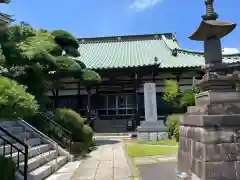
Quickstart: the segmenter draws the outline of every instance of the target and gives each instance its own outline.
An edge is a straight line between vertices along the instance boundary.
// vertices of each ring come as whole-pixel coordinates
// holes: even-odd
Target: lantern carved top
[[[218,20],[218,15],[215,11],[214,13],[214,8],[213,6],[214,0],[207,0],[205,1],[206,9],[206,14],[202,16],[202,20],[203,19],[199,27],[189,38],[192,40],[203,41],[210,38],[214,37],[215,38],[220,39],[228,34],[233,31],[233,30],[236,26],[236,24],[234,23]]]

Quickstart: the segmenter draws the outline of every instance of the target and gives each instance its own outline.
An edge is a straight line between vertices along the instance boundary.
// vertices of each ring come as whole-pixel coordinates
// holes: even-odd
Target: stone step
[[[56,150],[53,150],[46,152],[31,158],[28,161],[28,172],[30,172],[36,169],[46,163],[52,160],[58,156],[58,155]],[[19,168],[22,173],[24,170],[24,162],[22,162],[21,164],[20,162]]]
[[[27,140],[30,138],[31,134],[30,132],[22,132],[24,133],[17,134],[13,134],[13,136],[14,136],[18,139],[22,141]],[[4,137],[3,135],[3,138],[11,142],[15,142],[16,141],[9,136],[5,135]],[[0,138],[0,145],[3,145],[4,144],[4,140]]]
[[[12,144],[16,147],[11,146],[13,145],[8,144],[0,146],[0,154],[3,154],[5,150],[5,155],[7,155],[11,153],[12,151],[12,153],[17,152],[18,149],[23,150],[24,150],[24,148],[21,144],[17,143]],[[28,144],[32,146],[30,147],[36,146],[40,144],[41,144],[41,139],[39,138],[32,138],[34,139],[29,139],[24,142],[27,144],[28,146]]]
[[[13,134],[19,134],[25,132],[25,128],[21,126],[13,126],[9,127],[2,127],[10,133]],[[0,136],[5,136],[6,134],[2,131],[0,129]]]
[[[29,173],[28,178],[30,180],[42,180],[46,178],[55,172],[61,167],[65,164],[67,163],[67,157],[65,156],[60,156],[56,158],[40,167]]]
[[[4,127],[17,126],[19,125],[17,120],[13,121],[9,121],[5,120],[1,121],[0,119],[0,126]]]
[[[41,145],[34,147],[30,148],[28,154],[28,158],[30,158],[38,155],[48,151],[51,149],[51,145],[49,144],[41,144]],[[13,161],[16,162],[18,161],[18,153],[16,152],[12,154],[12,157]],[[19,162],[23,162],[24,160],[24,155],[21,153],[19,153]],[[11,157],[10,155],[5,156],[7,157]]]
[[[69,162],[62,167],[56,172],[47,178],[46,180],[71,180],[76,170],[79,166],[81,162],[82,161],[76,161],[74,162]]]

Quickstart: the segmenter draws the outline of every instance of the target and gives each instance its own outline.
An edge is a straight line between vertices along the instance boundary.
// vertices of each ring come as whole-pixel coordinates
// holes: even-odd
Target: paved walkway
[[[176,162],[163,162],[165,163],[160,163],[144,165],[140,165],[136,166],[138,167],[140,172],[141,180],[177,180],[176,171]]]
[[[134,161],[136,165],[152,164],[156,163],[165,162],[170,162],[168,161],[172,162],[173,160],[173,162],[177,161],[177,157],[176,156],[178,155],[174,154],[171,154],[167,155],[163,155],[153,156],[137,157],[133,158]]]
[[[89,157],[88,157],[82,162],[72,178],[72,180],[132,180],[131,173],[124,150],[120,141],[116,140],[103,140],[99,145],[97,149],[89,154]]]

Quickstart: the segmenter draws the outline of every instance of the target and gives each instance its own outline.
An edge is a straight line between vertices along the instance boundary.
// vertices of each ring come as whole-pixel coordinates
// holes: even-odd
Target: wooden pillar
[[[139,92],[138,87],[139,89],[138,80],[138,75],[139,74],[135,73],[135,84],[134,82],[135,88],[135,103],[136,113],[133,124],[133,129],[136,130],[138,124],[139,125],[140,123],[139,108],[139,94],[138,90]]]
[[[92,113],[91,110],[91,88],[88,87],[87,90],[87,92],[88,96],[87,94],[88,104],[87,113],[88,115],[87,114],[88,118],[87,116],[88,122],[91,122]],[[92,123],[90,123],[91,128],[92,127]]]
[[[77,85],[77,89],[78,87],[77,92],[78,90],[78,96],[77,94],[78,98],[78,106],[77,110],[80,115],[80,113],[81,99],[81,91],[80,86],[81,88],[80,82],[80,80]]]
[[[99,102],[100,98],[98,97],[100,96],[99,91],[99,87],[96,87],[96,114],[98,117],[99,104],[102,102]]]

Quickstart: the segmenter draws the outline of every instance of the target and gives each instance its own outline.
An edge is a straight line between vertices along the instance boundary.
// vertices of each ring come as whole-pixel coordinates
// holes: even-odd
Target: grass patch
[[[150,146],[146,144],[128,143],[130,144],[126,144],[127,151],[129,156],[131,157],[135,157],[152,156],[157,155],[172,154],[177,153],[178,149],[178,147],[168,147],[154,146]]]
[[[130,143],[142,144],[153,145],[165,145],[174,146],[178,146],[178,141],[177,143],[175,139],[166,140],[162,141],[139,141],[135,139],[130,139],[132,140],[124,140],[125,144]]]
[[[170,139],[172,140],[158,141],[145,141],[147,142],[143,141],[137,141],[138,144],[142,144],[157,145],[166,145],[173,146],[177,146],[178,144],[175,139]]]

